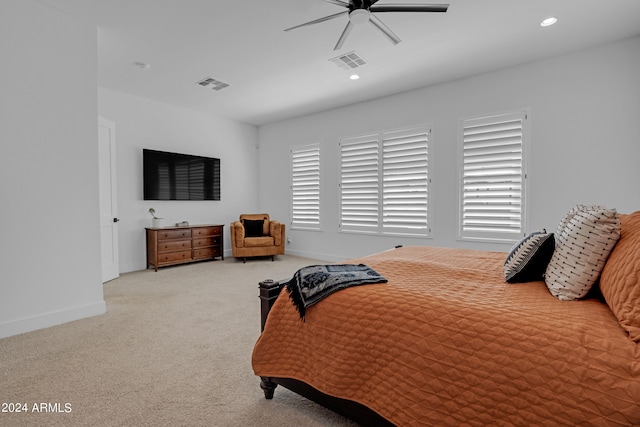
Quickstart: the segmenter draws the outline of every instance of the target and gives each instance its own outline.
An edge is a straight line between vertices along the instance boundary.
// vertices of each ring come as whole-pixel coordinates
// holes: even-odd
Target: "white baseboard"
[[[313,252],[303,251],[289,250],[285,250],[285,254],[295,255],[298,256],[319,260],[330,262],[338,262],[343,261],[348,258],[342,257],[338,257],[333,255],[323,254]]]
[[[124,274],[130,272],[145,270],[149,268],[154,268],[152,267],[147,267],[146,258],[142,260],[137,260],[136,262],[126,263],[120,263],[120,274]],[[223,252],[225,258],[232,258],[232,249],[224,249]],[[219,260],[221,258],[215,258]]]
[[[36,330],[58,325],[72,321],[103,314],[106,312],[106,303],[103,301],[100,302],[63,310],[55,311],[0,323],[0,338],[4,338]]]
[[[147,268],[145,262],[141,262],[143,263],[120,263],[119,268],[120,266],[119,273],[120,274],[122,274],[135,271],[143,270]]]

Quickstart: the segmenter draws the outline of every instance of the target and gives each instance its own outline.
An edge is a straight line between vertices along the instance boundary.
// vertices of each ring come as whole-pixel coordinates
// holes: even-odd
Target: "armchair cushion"
[[[255,247],[253,248],[260,247],[274,247],[274,238],[270,236],[262,236],[260,237],[256,237],[245,239],[245,247],[248,248]]]
[[[264,235],[264,220],[259,220],[243,219],[242,222],[245,229],[245,237],[260,237]]]
[[[263,221],[263,226],[262,235],[269,235],[270,229],[270,218],[268,214],[241,214],[239,220],[244,224],[244,220],[254,220]]]

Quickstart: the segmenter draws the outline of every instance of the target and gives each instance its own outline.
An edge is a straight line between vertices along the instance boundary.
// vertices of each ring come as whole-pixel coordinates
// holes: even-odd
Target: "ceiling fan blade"
[[[325,2],[340,6],[347,7],[349,7],[349,3],[341,0],[324,0]]]
[[[348,14],[348,11],[344,11],[338,13],[321,18],[308,22],[289,28],[288,28],[283,31],[290,31],[298,28],[315,24],[327,21],[333,19],[337,18],[346,14]]]
[[[354,24],[350,21],[349,21],[346,26],[341,35],[337,43],[334,48],[334,50],[337,50],[341,48],[350,32],[354,26]]]
[[[395,4],[391,5],[373,5],[368,9],[372,12],[440,12],[445,12],[448,10],[449,4]]]
[[[396,35],[378,18],[371,12],[369,21],[385,35],[394,45],[399,43],[402,40]]]

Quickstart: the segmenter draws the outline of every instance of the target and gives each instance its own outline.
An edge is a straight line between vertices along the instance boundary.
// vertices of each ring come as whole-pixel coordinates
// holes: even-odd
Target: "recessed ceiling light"
[[[545,19],[539,24],[544,27],[549,26],[550,26],[556,23],[559,20],[555,17],[550,17]]]
[[[356,74],[351,74],[349,78],[352,80],[357,80],[361,77],[360,76]]]

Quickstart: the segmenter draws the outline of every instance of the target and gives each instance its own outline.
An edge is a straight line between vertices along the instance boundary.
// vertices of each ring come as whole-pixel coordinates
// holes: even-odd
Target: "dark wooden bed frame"
[[[265,377],[261,377],[260,386],[264,392],[265,399],[273,399],[275,388],[280,385],[337,413],[366,426],[395,426],[390,422],[371,409],[359,403],[352,401],[335,397],[324,393],[301,381],[289,378]],[[270,310],[281,291],[286,283],[286,280],[277,281],[271,280],[265,280],[259,283],[259,295],[261,302],[261,331],[264,330],[265,323]]]

